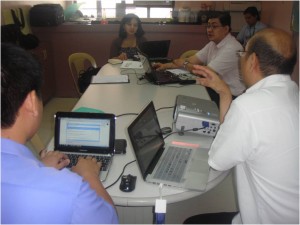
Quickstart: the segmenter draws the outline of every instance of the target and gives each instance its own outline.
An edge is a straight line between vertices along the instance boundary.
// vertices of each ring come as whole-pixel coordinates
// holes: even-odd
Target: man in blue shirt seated
[[[255,33],[267,27],[266,25],[261,22],[260,21],[260,16],[258,11],[256,7],[252,6],[253,7],[249,7],[243,12],[245,20],[247,24],[243,26],[237,36],[237,40],[245,47],[247,42],[254,34]]]
[[[43,154],[40,161],[24,144],[31,139],[39,127],[43,111],[43,105],[41,96],[42,76],[42,70],[39,64],[30,53],[14,45],[1,43],[1,155],[1,223],[53,224],[58,223],[62,224],[73,223],[79,224],[88,223],[119,223],[112,199],[104,188],[99,178],[99,170],[101,165],[91,158],[80,159],[77,165],[70,170],[63,168],[70,163],[68,157],[62,153],[54,151]]]

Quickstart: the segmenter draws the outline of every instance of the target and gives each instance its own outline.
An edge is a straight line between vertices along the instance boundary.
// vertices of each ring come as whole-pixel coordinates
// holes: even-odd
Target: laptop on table
[[[141,43],[140,48],[141,51],[148,56],[150,62],[157,62],[166,63],[172,61],[171,59],[167,58],[171,41],[169,40],[160,40],[156,41],[148,41]]]
[[[85,157],[89,156],[94,157],[102,162],[100,177],[101,181],[104,181],[107,177],[114,153],[115,133],[115,115],[111,114],[101,113],[70,112],[69,112],[57,112],[55,116],[55,122],[54,149],[65,153],[70,158],[71,162],[67,167],[71,167],[76,164],[79,156]]]
[[[140,59],[140,60],[143,64],[143,65],[145,72],[145,79],[149,81],[151,83],[158,85],[173,84],[180,83],[183,81],[177,76],[179,75],[174,74],[169,71],[165,70],[166,71],[157,71],[153,66],[148,57],[144,55],[139,55]]]
[[[166,144],[164,141],[153,102],[151,101],[128,127],[128,132],[140,171],[144,180],[147,182],[159,184],[161,183],[165,185],[199,191],[204,191],[206,188],[209,173],[208,156],[208,149],[204,148],[200,148],[197,144],[179,143]]]

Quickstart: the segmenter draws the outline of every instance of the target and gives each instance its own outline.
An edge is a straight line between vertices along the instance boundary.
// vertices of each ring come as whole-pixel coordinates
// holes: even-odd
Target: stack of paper
[[[93,76],[91,83],[93,84],[110,83],[129,83],[129,80],[128,75],[111,75],[103,76],[99,75],[97,76]]]
[[[134,61],[126,60],[121,64],[120,71],[121,69],[121,74],[127,73],[128,75],[128,73],[143,74],[145,73],[145,70],[143,66],[143,63],[139,61]]]

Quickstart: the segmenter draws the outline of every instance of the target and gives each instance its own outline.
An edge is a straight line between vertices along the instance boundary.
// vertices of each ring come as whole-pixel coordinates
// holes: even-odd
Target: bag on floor
[[[86,70],[84,70],[79,73],[78,83],[79,91],[82,93],[84,93],[86,89],[87,89],[91,82],[92,77],[97,74],[100,69],[100,67],[90,67]]]

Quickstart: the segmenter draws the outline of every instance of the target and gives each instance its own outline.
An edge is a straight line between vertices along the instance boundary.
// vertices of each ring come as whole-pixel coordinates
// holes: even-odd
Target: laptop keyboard
[[[99,170],[103,171],[106,171],[109,166],[111,162],[112,157],[110,156],[93,156],[93,158],[96,158],[97,162],[101,161],[102,163],[101,169]],[[66,154],[69,158],[70,159],[70,163],[67,167],[67,168],[71,168],[71,167],[76,165],[78,161],[78,158],[81,156],[87,156],[85,155],[68,154]]]
[[[160,165],[154,176],[155,179],[160,179],[173,182],[180,182],[183,176],[184,171],[187,165],[189,158],[191,154],[192,150],[175,146],[169,146],[169,148],[167,152],[164,156]]]
[[[169,78],[178,80],[178,76],[174,74],[169,71],[155,71],[153,72],[157,78],[165,77],[165,76]]]

